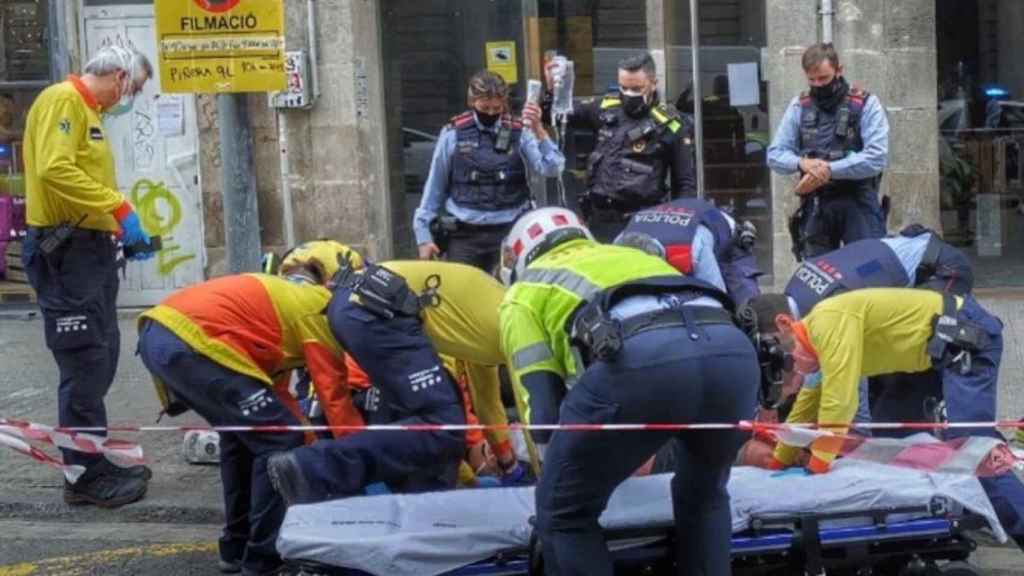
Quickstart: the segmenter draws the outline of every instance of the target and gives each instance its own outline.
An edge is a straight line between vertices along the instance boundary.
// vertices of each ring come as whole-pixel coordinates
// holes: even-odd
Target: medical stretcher
[[[858,466],[839,466],[830,474],[812,477],[778,477],[765,470],[736,468],[729,486],[733,501],[732,574],[739,576],[767,576],[801,574],[923,576],[942,575],[969,576],[982,574],[965,562],[976,547],[968,532],[989,527],[999,540],[1006,538],[976,478],[862,464]],[[485,575],[530,576],[543,574],[543,559],[530,525],[532,488],[513,488],[399,496],[357,498],[289,509],[277,546],[295,573],[305,576],[424,575],[464,576]],[[618,488],[601,520],[619,574],[673,574],[671,509],[667,475],[631,479]]]

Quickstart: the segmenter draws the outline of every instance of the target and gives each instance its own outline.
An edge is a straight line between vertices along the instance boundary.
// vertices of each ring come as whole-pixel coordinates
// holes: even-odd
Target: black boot
[[[72,505],[90,504],[105,508],[115,508],[141,500],[144,496],[149,483],[143,478],[127,477],[106,472],[105,460],[101,460],[89,467],[74,484],[65,481],[63,496],[65,503]]]

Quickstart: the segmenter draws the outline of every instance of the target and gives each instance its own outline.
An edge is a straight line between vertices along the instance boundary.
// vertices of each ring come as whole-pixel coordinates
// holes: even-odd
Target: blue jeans
[[[546,572],[550,575],[612,576],[612,563],[598,520],[615,488],[668,441],[676,439],[676,474],[671,484],[677,537],[677,558],[679,574],[714,575],[730,573],[731,507],[726,485],[742,436],[736,431],[555,432],[552,436],[537,491],[537,529],[542,543]],[[756,354],[748,338],[732,325],[698,326],[692,339],[689,328],[666,328],[647,331],[628,338],[619,354],[612,361],[592,363],[562,404],[559,423],[733,423],[749,416],[749,408],[755,404],[759,377]]]

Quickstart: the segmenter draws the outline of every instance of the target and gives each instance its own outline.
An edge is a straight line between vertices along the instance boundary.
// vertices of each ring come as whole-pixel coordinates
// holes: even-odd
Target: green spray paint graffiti
[[[181,246],[173,241],[171,234],[180,223],[182,216],[182,209],[179,201],[162,182],[156,183],[145,178],[136,182],[131,191],[131,201],[140,217],[144,228],[149,234],[162,237],[163,249],[157,253],[157,270],[162,277],[172,273],[175,268],[197,256],[193,253],[180,253]]]

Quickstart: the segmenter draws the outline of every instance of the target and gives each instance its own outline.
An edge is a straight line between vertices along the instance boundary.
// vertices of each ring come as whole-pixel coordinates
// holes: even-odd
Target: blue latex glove
[[[136,212],[131,211],[121,220],[120,224],[123,232],[122,241],[126,246],[140,242],[150,243],[150,236],[142,229],[141,222]],[[143,252],[133,254],[130,259],[134,261],[146,260],[154,256],[155,252]]]
[[[122,240],[125,245],[135,244],[141,242],[150,243],[150,238],[142,228],[140,219],[135,211],[130,211],[120,222],[123,233]]]
[[[374,496],[387,495],[392,493],[385,483],[381,482],[378,482],[367,485],[364,489],[365,494],[369,496]]]
[[[802,467],[790,467],[771,474],[772,479],[773,478],[794,476],[797,477],[810,476],[811,474],[809,471]]]
[[[492,476],[478,476],[476,479],[476,488],[497,488],[502,486],[502,482],[496,477]]]
[[[523,462],[517,461],[513,466],[503,471],[500,481],[503,486],[521,486],[530,485],[535,483],[535,479],[529,469]]]

